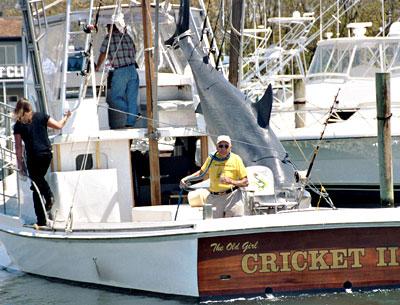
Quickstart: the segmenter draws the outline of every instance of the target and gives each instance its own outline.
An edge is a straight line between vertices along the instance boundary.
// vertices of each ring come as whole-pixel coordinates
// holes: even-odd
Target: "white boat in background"
[[[191,10],[187,1],[183,1],[173,46],[181,48],[174,51],[189,62],[203,107],[203,113],[208,127],[218,131],[218,124],[210,123],[208,109],[212,106],[213,114],[223,122],[246,122],[248,129],[236,129],[226,125],[219,128],[224,131],[231,128],[233,143],[242,149],[244,156],[255,158],[244,160],[256,166],[248,167],[249,186],[246,190],[246,215],[242,217],[212,219],[206,206],[172,204],[173,193],[159,205],[150,206],[149,185],[153,186],[156,180],[154,176],[147,178],[146,161],[138,147],[146,154],[146,142],[150,140],[145,128],[115,129],[100,128],[99,102],[95,99],[96,81],[89,82],[76,99],[72,94],[64,100],[74,108],[72,119],[61,135],[53,137],[54,160],[48,177],[55,195],[55,204],[52,210],[53,220],[39,230],[32,225],[32,200],[28,182],[19,178],[15,169],[15,156],[11,149],[3,160],[9,169],[15,171],[3,179],[2,190],[3,203],[0,208],[0,239],[11,259],[23,272],[71,281],[161,293],[204,298],[333,289],[363,288],[399,285],[400,209],[339,210],[310,208],[310,199],[301,180],[295,180],[296,173],[269,124],[272,102],[272,93],[261,103],[256,117],[238,89],[229,85],[224,77],[204,59],[204,47],[200,45],[194,21],[203,14],[198,10]],[[160,168],[164,158],[171,180],[160,185],[170,192],[179,183],[180,167],[186,164],[186,171],[195,163],[195,139],[207,135],[187,125],[156,128],[161,137],[176,137],[173,150],[164,150],[159,159]],[[32,26],[45,25],[30,18],[42,16],[31,12],[31,8],[36,6],[37,0],[21,0],[33,73],[36,77],[43,71],[40,67],[44,60],[36,30]],[[38,102],[52,86],[34,84],[30,91]],[[125,14],[136,20],[138,7],[129,5]],[[55,67],[66,66],[65,58],[69,48],[64,48],[64,55],[56,62]],[[54,103],[55,114],[63,111],[61,100],[48,100]],[[236,141],[249,136],[255,140],[250,143]],[[68,9],[65,21],[76,14]],[[68,74],[65,68],[61,73],[61,80]],[[225,107],[225,98],[230,101],[229,107]],[[199,196],[195,201],[201,203],[203,197]],[[66,90],[71,87],[67,77]],[[171,73],[168,79],[179,77]],[[79,18],[83,25],[89,21]]]
[[[317,185],[321,184],[329,193],[335,204],[358,203],[362,205],[379,202],[379,167],[378,163],[375,76],[375,72],[390,72],[391,86],[392,117],[391,121],[393,160],[393,174],[395,191],[398,192],[400,184],[400,124],[398,119],[400,115],[400,93],[397,89],[400,85],[400,23],[394,22],[387,37],[365,37],[367,23],[349,24],[348,28],[354,33],[351,37],[331,38],[319,42],[305,81],[305,103],[296,109],[292,99],[275,103],[271,120],[274,129],[295,164],[301,169],[307,169],[314,150],[319,143],[320,149],[317,157],[318,161],[313,168],[310,179]],[[328,119],[328,124],[322,141],[319,141],[324,124]],[[338,93],[338,95],[333,114],[328,118],[330,110]]]

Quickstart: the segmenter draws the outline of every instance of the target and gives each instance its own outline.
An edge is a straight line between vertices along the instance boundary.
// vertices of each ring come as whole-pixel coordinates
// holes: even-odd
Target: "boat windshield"
[[[334,41],[318,46],[310,67],[308,77],[310,80],[359,78],[374,78],[376,72],[387,71],[392,73],[392,75],[400,75],[400,41],[396,40],[391,40],[387,41],[382,39],[375,40],[361,40],[356,42],[349,40],[344,42]]]

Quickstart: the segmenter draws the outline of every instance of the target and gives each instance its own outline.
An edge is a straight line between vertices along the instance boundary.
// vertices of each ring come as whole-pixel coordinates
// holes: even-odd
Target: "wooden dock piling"
[[[376,91],[377,113],[378,141],[379,172],[380,180],[380,199],[382,207],[394,207],[393,175],[392,160],[392,151],[391,128],[390,120],[391,116],[390,81],[390,73],[376,73]]]
[[[304,110],[306,103],[306,94],[305,83],[303,79],[294,79],[293,83],[294,93],[294,99],[295,121],[295,127],[297,128],[301,128],[305,126],[306,116]]]

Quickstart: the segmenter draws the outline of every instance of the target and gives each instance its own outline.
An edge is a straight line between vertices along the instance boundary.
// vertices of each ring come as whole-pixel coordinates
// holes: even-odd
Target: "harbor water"
[[[217,301],[206,301],[200,302],[194,299],[177,297],[159,296],[145,293],[113,291],[94,287],[86,287],[75,284],[60,282],[55,281],[14,271],[0,270],[0,305],[73,305],[77,304],[94,305],[126,305],[130,304],[141,305],[183,305],[206,304],[216,305],[221,304],[246,305],[396,305],[400,304],[400,289],[387,289],[368,291],[361,291],[313,294],[305,294],[285,296],[271,296],[248,298],[240,298],[231,300]]]

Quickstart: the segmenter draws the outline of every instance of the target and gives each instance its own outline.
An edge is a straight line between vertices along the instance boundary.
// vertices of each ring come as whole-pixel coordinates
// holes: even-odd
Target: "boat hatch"
[[[359,110],[357,109],[338,109],[332,113],[328,120],[328,123],[335,123],[348,120],[351,117]]]

